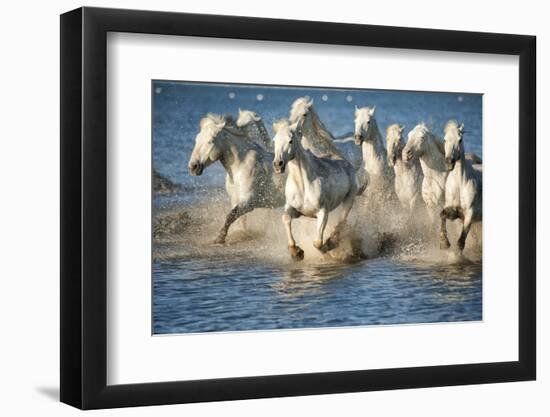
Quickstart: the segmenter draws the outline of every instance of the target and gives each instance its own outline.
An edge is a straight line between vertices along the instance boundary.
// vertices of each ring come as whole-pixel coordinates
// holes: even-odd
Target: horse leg
[[[448,211],[450,208],[448,209],[443,209],[440,213],[441,224],[440,229],[440,249],[444,250],[450,248],[450,243],[448,239],[447,230],[447,224],[446,226],[448,215]]]
[[[289,251],[293,260],[298,261],[303,260],[304,256],[304,252],[296,243],[292,234],[292,218],[298,218],[300,215],[295,209],[289,206],[285,206],[285,211],[282,216],[282,220],[286,230],[287,234]]]
[[[245,214],[253,210],[253,206],[246,204],[248,205],[240,205],[234,206],[228,214],[225,222],[217,237],[214,242],[216,244],[221,244],[225,243],[225,240],[230,226],[234,222],[240,217]]]
[[[352,207],[354,202],[355,195],[350,195],[347,199],[343,201],[342,206],[342,211],[339,219],[333,231],[330,236],[327,240],[325,244],[325,251],[331,250],[337,247],[339,243],[341,235],[342,230],[346,224],[347,218]]]
[[[460,252],[461,253],[463,252],[465,245],[466,239],[470,229],[472,223],[473,215],[473,210],[470,209],[464,213],[463,220],[463,226],[462,231],[458,240],[457,245]]]
[[[321,209],[317,214],[317,238],[313,244],[315,248],[323,252],[323,234],[327,223],[328,217],[328,211],[325,209]]]
[[[440,212],[441,221],[440,242],[440,249],[447,249],[450,247],[450,243],[448,239],[446,224],[446,220],[456,220],[457,218],[464,219],[462,212],[460,208],[454,207],[447,207]]]

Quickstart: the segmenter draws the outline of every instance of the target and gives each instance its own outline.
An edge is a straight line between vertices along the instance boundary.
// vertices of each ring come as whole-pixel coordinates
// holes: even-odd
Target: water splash
[[[437,265],[477,262],[481,261],[481,225],[474,225],[468,238],[464,255],[459,255],[453,250],[439,250],[438,225],[431,224],[426,211],[421,209],[412,215],[402,209],[396,201],[377,199],[367,193],[366,197],[358,197],[350,214],[339,247],[324,255],[312,246],[316,230],[316,219],[300,218],[293,221],[293,231],[296,241],[305,252],[305,260],[298,265],[304,268],[317,265],[357,262],[364,258],[389,257],[395,261]],[[286,235],[281,221],[282,209],[256,209],[232,225],[225,245],[216,245],[212,243],[230,208],[224,196],[211,196],[205,200],[192,199],[193,203],[155,211],[153,220],[154,244],[153,257],[158,260],[191,257],[242,257],[280,266],[295,265],[288,253]],[[459,234],[460,222],[449,222],[448,228],[450,241],[455,244]],[[338,208],[329,217],[325,238],[331,233],[338,215]]]

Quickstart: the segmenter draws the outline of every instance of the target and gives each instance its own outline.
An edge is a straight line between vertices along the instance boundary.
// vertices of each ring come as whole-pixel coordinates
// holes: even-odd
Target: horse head
[[[298,123],[290,124],[285,120],[273,123],[273,130],[275,134],[274,139],[274,153],[273,168],[276,173],[284,173],[287,163],[295,158],[296,150],[300,145],[302,134],[302,130]]]
[[[235,125],[238,127],[246,127],[257,122],[261,122],[261,117],[256,113],[254,111],[248,110],[243,110],[239,109],[239,115]]]
[[[464,124],[460,124],[455,120],[449,120],[445,126],[444,131],[444,138],[445,160],[448,171],[452,171],[457,161],[461,158],[464,153],[463,141],[462,140],[464,128]]]
[[[375,123],[374,114],[376,107],[368,107],[358,108],[356,105],[355,110],[355,141],[356,145],[361,146],[364,140],[375,140],[376,136],[373,134],[375,127]]]
[[[421,123],[414,127],[409,133],[407,142],[402,152],[402,159],[405,161],[410,161],[414,158],[419,158],[426,152],[428,145],[430,131],[424,123]]]
[[[386,132],[387,150],[387,156],[388,162],[390,166],[394,166],[402,150],[404,142],[403,137],[404,126],[397,124],[393,124],[388,127]]]
[[[200,129],[195,139],[195,145],[190,157],[188,165],[189,170],[192,175],[197,176],[201,175],[206,167],[219,159],[221,155],[220,143],[227,120],[222,116],[209,114],[200,120]]]
[[[296,124],[296,123],[302,127],[306,123],[306,119],[310,116],[313,109],[313,100],[308,97],[302,97],[295,100],[292,104],[289,119],[291,124]]]

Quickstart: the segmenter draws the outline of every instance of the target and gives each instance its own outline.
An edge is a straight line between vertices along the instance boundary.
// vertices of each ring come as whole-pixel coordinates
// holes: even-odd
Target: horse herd
[[[188,165],[191,175],[201,175],[206,167],[219,160],[226,172],[226,189],[231,201],[231,208],[215,242],[224,243],[230,226],[240,217],[256,208],[275,208],[284,206],[282,220],[287,234],[289,251],[294,260],[302,260],[305,252],[297,245],[292,232],[292,221],[301,216],[317,218],[317,230],[313,242],[314,247],[324,253],[338,246],[343,228],[356,198],[368,190],[366,198],[388,199],[395,198],[411,216],[423,205],[427,208],[431,221],[435,226],[439,215],[440,224],[439,231],[440,247],[447,250],[450,246],[446,226],[447,220],[461,219],[462,230],[457,243],[458,252],[463,251],[472,222],[481,221],[482,207],[482,171],[481,158],[464,152],[464,125],[452,120],[445,124],[443,141],[430,131],[425,124],[419,124],[410,131],[405,143],[403,125],[393,124],[387,128],[385,145],[375,117],[375,107],[355,108],[355,143],[362,148],[362,164],[355,168],[337,147],[333,136],[323,124],[310,99],[303,96],[291,105],[290,118],[273,123],[274,138],[271,139],[260,116],[250,110],[239,110],[238,118],[208,114],[200,121],[200,127]],[[340,206],[334,231],[324,240],[324,233],[330,213]]]

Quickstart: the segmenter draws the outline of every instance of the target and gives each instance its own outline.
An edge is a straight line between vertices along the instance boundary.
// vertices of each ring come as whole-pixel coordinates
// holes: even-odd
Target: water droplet
[[[462,102],[463,100],[463,96],[458,96],[457,98],[458,102]]]
[[[256,98],[258,101],[262,101],[264,98],[263,94],[258,94],[256,97]]]
[[[236,96],[237,95],[233,92],[232,92],[228,93],[229,100],[230,99],[234,99]]]
[[[328,96],[327,95],[323,95],[322,98],[322,100],[326,102],[327,100],[328,102]]]
[[[346,100],[347,102],[351,102],[353,101],[353,97],[351,95],[347,95],[349,96],[346,96]]]
[[[162,88],[160,87],[156,87],[155,89],[155,93],[158,94],[162,93]]]

